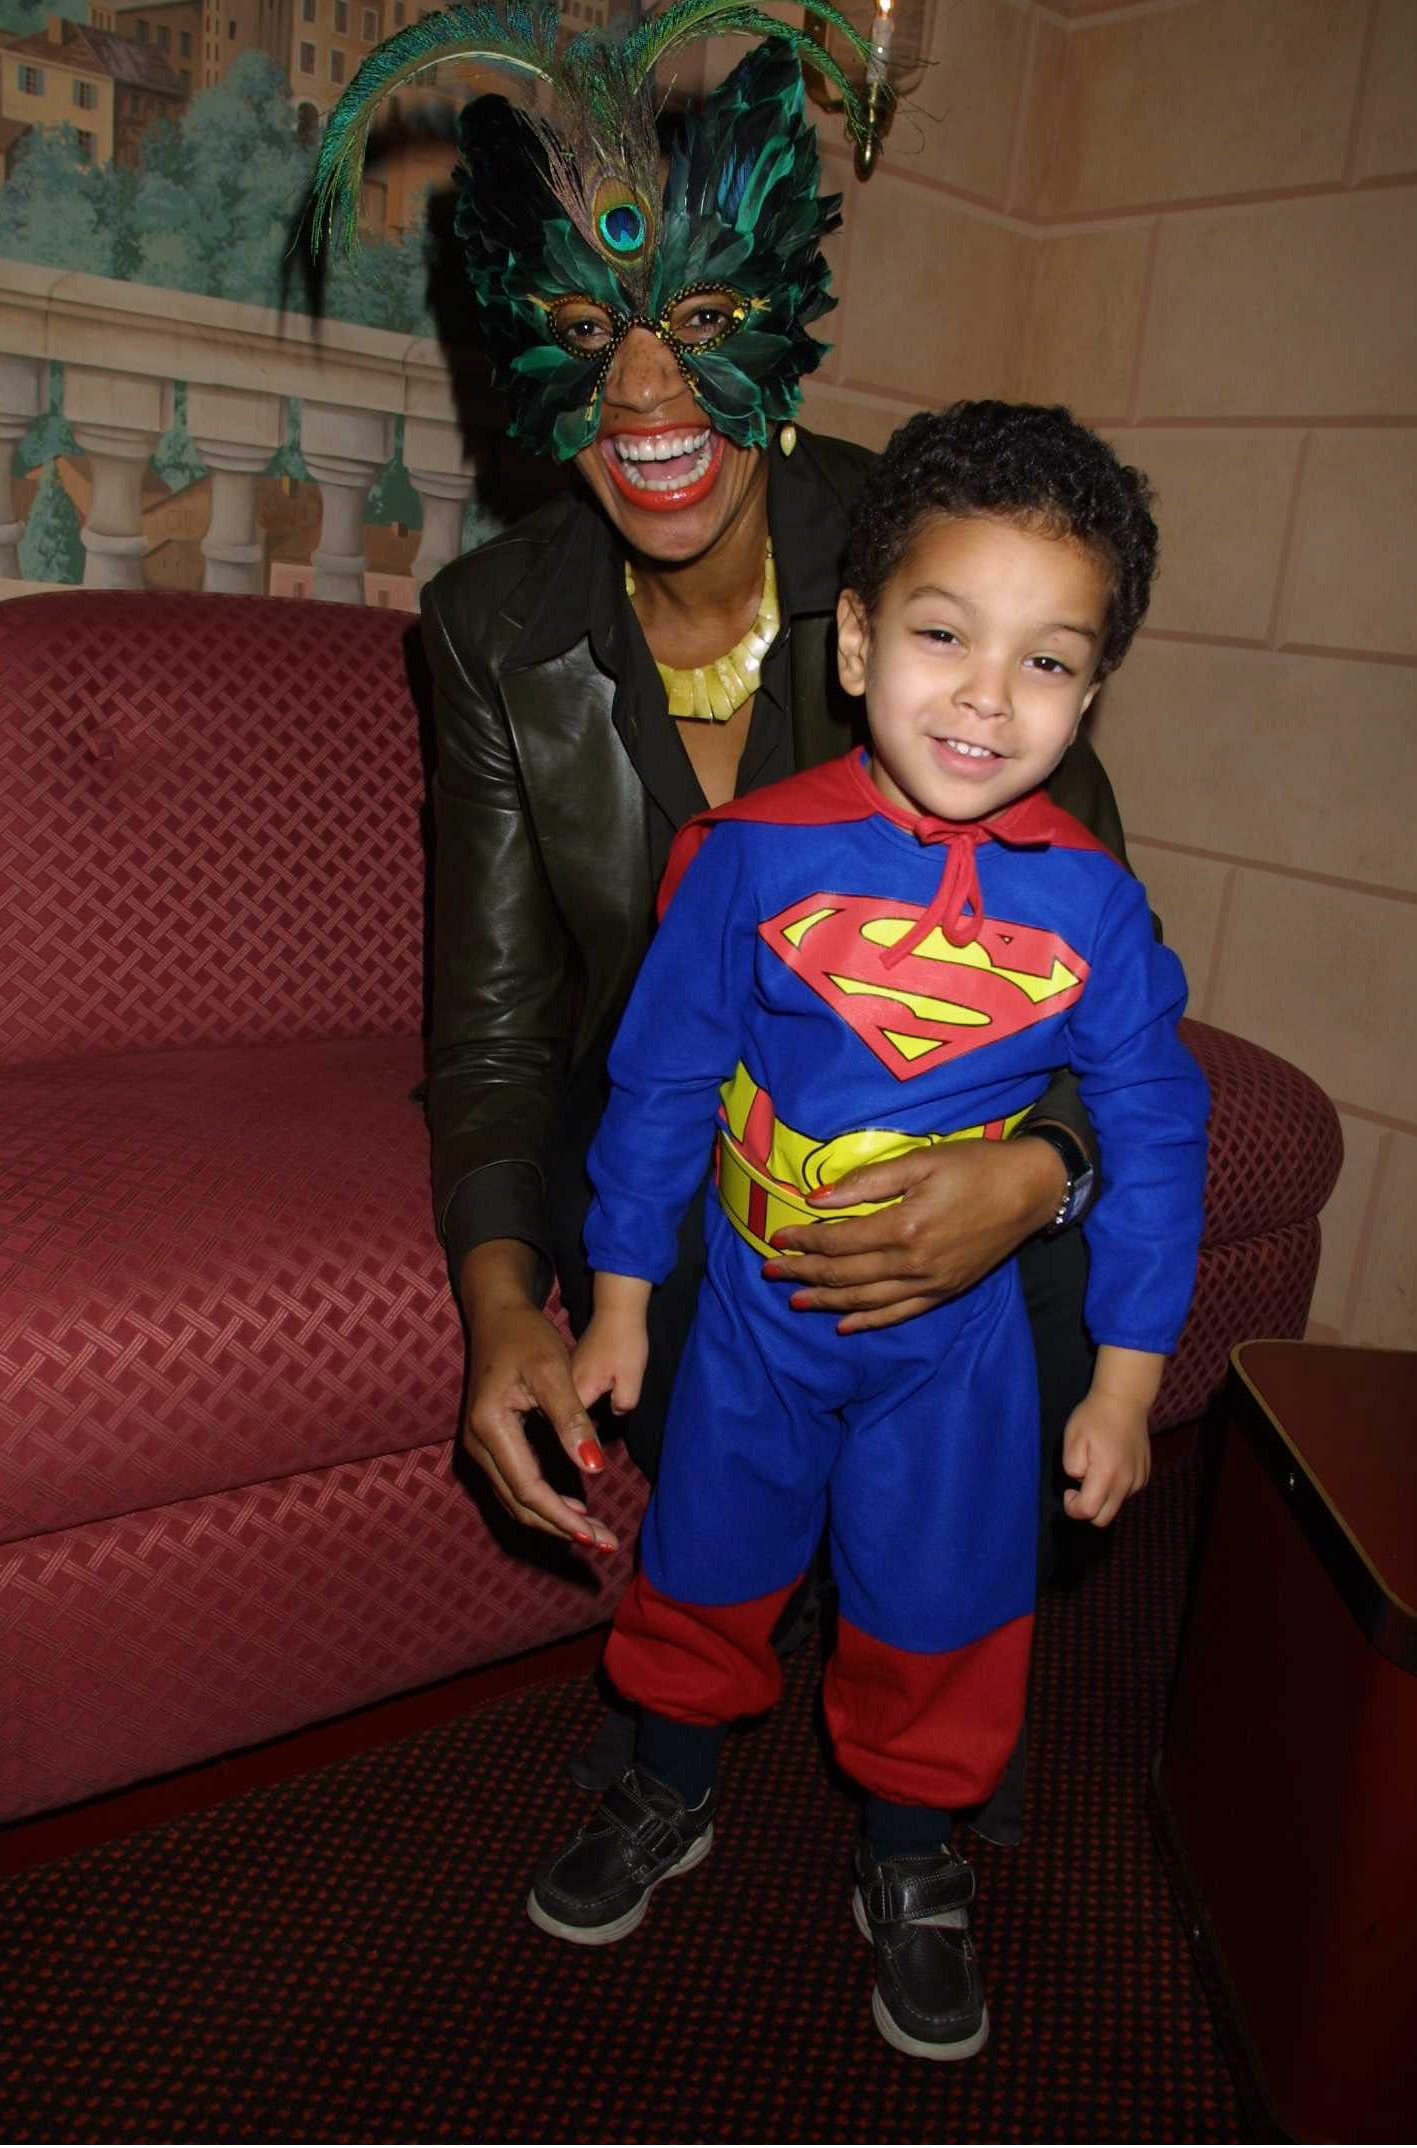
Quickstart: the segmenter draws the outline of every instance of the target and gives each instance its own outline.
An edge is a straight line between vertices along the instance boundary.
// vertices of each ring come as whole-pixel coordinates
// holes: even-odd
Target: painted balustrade
[[[405,421],[404,460],[424,514],[413,577],[418,588],[459,552],[463,515],[476,478],[466,450],[467,402],[459,416],[442,351],[430,340],[74,272],[0,261],[0,585],[15,586],[23,524],[16,516],[10,470],[13,447],[47,406],[50,362],[64,366],[63,414],[90,469],[91,497],[82,530],[85,586],[140,589],[144,586],[143,477],[153,450],[173,419],[175,381],[187,382],[187,430],[212,479],[210,517],[202,543],[204,589],[228,593],[259,593],[265,568],[257,518],[259,480],[287,433],[290,400],[301,397],[301,450],[323,506],[312,595],[328,601],[363,602],[365,565],[364,507],[371,484],[392,453],[396,419]]]

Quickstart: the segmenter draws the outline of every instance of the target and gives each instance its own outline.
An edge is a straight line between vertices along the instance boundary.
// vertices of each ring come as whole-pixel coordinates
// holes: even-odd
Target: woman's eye
[[[568,323],[563,331],[573,341],[588,347],[594,347],[608,338],[608,329],[603,322],[588,317]]]
[[[713,343],[732,333],[744,317],[743,308],[728,295],[716,293],[683,301],[671,308],[665,324],[673,339],[689,348]]]
[[[937,627],[920,630],[920,638],[936,645],[949,646],[958,644],[958,637],[952,630]]]
[[[577,352],[594,353],[606,349],[614,337],[614,325],[607,311],[582,301],[565,301],[550,310],[550,320],[556,335],[563,345]]]

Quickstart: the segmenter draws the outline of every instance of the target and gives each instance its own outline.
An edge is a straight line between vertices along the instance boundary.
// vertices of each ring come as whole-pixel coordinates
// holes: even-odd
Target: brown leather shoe
[[[960,2060],[976,2054],[988,2040],[989,2020],[978,1962],[968,1934],[968,1907],[975,1893],[975,1874],[963,1858],[947,1848],[877,1859],[863,1840],[855,1852],[857,1885],[852,1907],[859,1929],[876,1947],[877,1977],[872,2010],[877,2027],[892,2046],[910,2055],[935,2060]]]
[[[715,1795],[711,1790],[696,1808],[687,1808],[681,1795],[638,1766],[632,1766],[607,1790],[591,1816],[569,1843],[540,1866],[527,1901],[528,1916],[541,1929],[578,1945],[611,1945],[634,1930],[645,1916],[652,1892],[666,1879],[686,1874],[705,1858],[712,1844]]]

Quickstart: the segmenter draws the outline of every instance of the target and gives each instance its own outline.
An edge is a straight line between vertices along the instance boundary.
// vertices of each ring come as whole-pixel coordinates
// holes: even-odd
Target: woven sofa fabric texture
[[[627,1581],[643,1495],[642,1480],[618,1446],[596,1488],[596,1509],[622,1539],[615,1557],[593,1563],[566,1553],[516,1557],[498,1545],[454,1475],[447,1440],[418,1448],[170,1505],[0,1548],[0,1821],[16,1818],[287,1732],[395,1693],[575,1633],[609,1616]]]
[[[408,619],[372,608],[263,599],[86,592],[18,599],[0,606],[0,877],[7,905],[0,951],[0,1063],[158,1046],[316,1036],[416,1034],[421,1020],[424,785],[405,655]]]
[[[417,1036],[126,1054],[0,1072],[0,1541],[424,1444],[456,1429],[464,1346],[427,1200],[427,1132],[410,1092],[422,1071]]]
[[[1344,1156],[1338,1116],[1325,1092],[1296,1066],[1252,1042],[1195,1020],[1182,1023],[1182,1034],[1210,1083],[1212,1096],[1204,1235],[1206,1246],[1228,1244],[1310,1221],[1320,1213],[1335,1187]]]

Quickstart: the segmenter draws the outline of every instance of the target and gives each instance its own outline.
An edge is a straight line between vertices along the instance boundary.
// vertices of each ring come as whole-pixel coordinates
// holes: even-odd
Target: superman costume
[[[670,1720],[711,1725],[770,1706],[782,1683],[769,1635],[827,1524],[842,1613],[824,1698],[840,1765],[870,1792],[900,1803],[950,1810],[984,1801],[995,1788],[1020,1730],[1033,1619],[1037,1443],[1035,1361],[1013,1260],[964,1295],[900,1326],[842,1337],[829,1318],[804,1317],[759,1273],[770,1233],[855,1163],[927,1140],[1001,1137],[1063,1064],[1073,1066],[1101,1142],[1106,1187],[1084,1227],[1092,1263],[1085,1311],[1095,1341],[1153,1353],[1173,1350],[1189,1305],[1202,1218],[1207,1088],[1176,1030],[1186,993],[1179,961],[1155,940],[1143,889],[1082,826],[1036,791],[979,824],[915,818],[885,801],[857,753],[705,815],[682,831],[665,878],[664,913],[611,1053],[612,1099],[592,1149],[587,1248],[593,1267],[658,1283],[674,1267],[677,1222],[700,1181],[715,1130],[717,1198],[709,1203],[707,1275],[674,1392],[660,1475],[643,1525],[641,1570],[619,1609],[605,1660],[626,1697]]]

